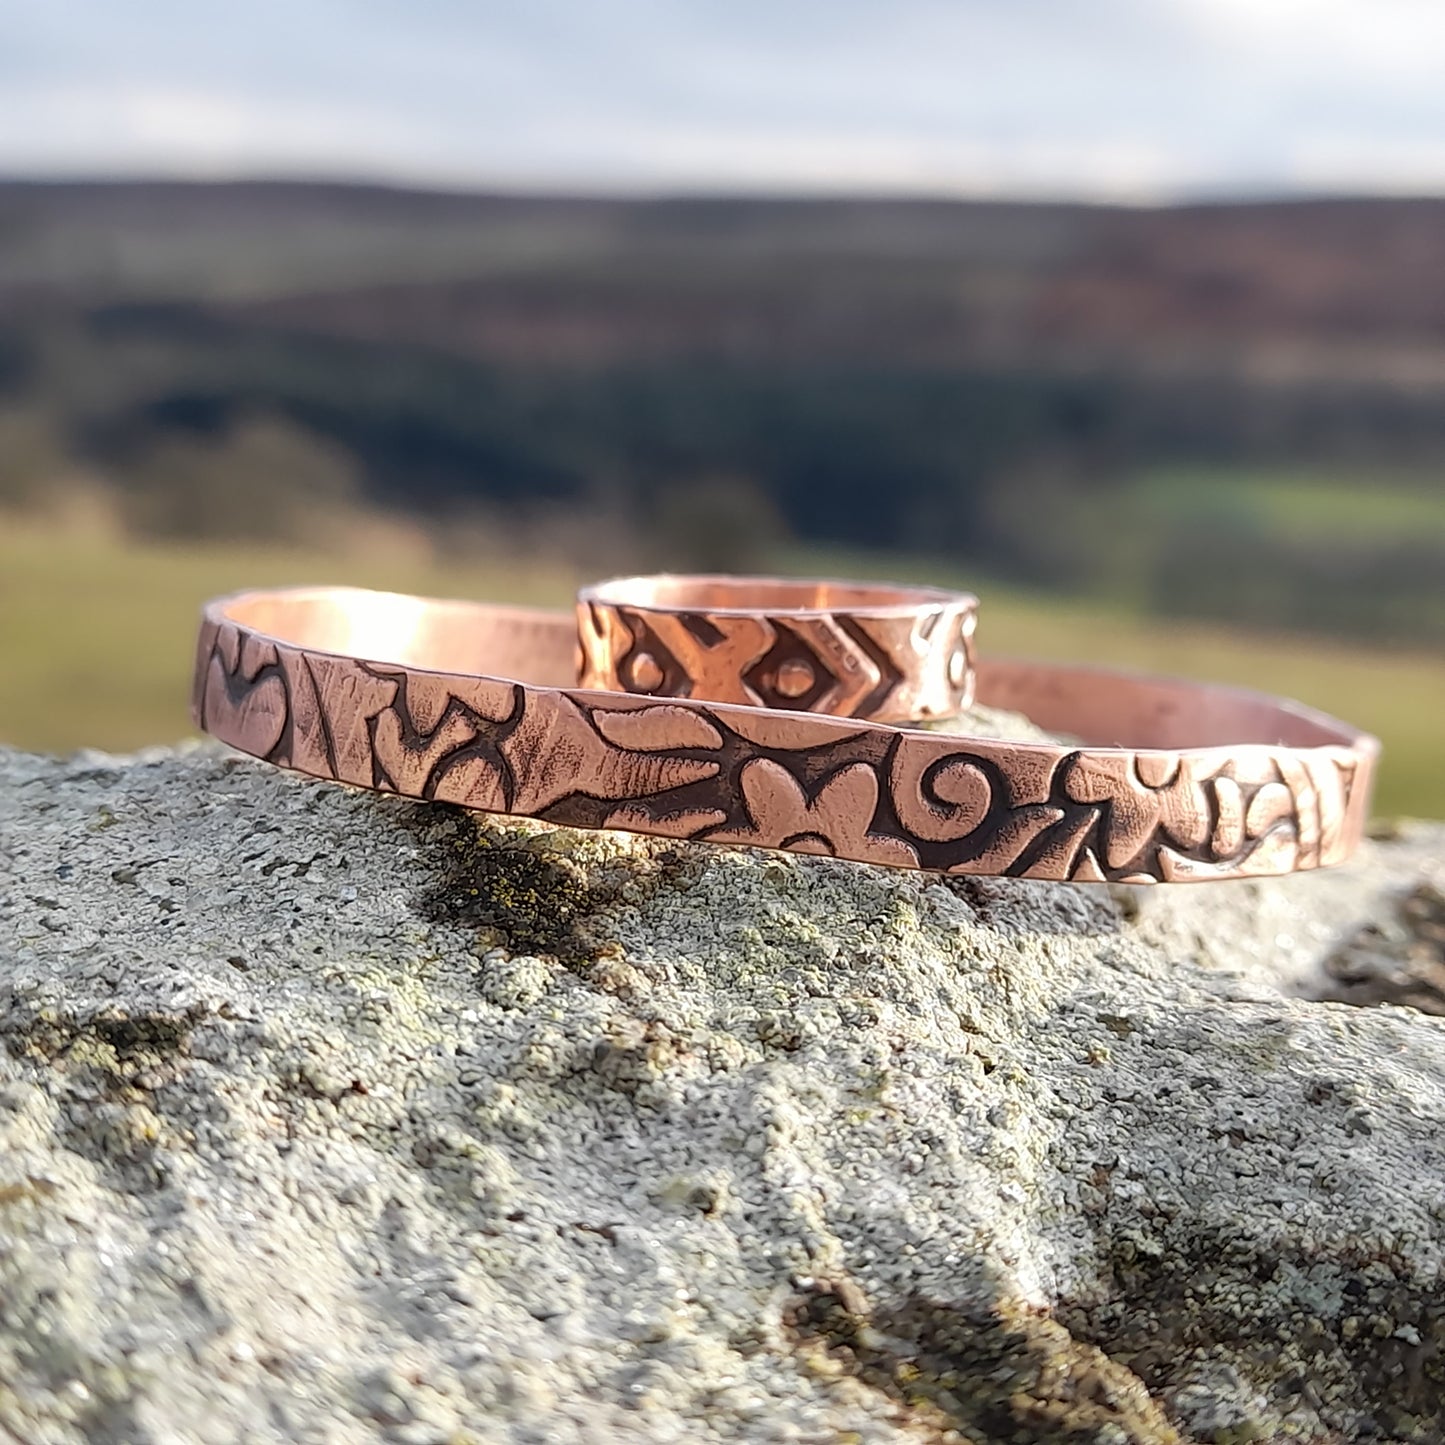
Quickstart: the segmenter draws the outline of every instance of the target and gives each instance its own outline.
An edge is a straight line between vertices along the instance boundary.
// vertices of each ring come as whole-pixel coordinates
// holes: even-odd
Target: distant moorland
[[[486,534],[605,564],[744,565],[778,540],[921,555],[1040,589],[1140,612],[1425,647],[1445,638],[1445,202],[1374,200],[1132,209],[909,201],[624,200],[431,194],[344,185],[0,184],[0,506],[45,508],[75,480],[108,486],[136,536],[323,543],[339,507],[386,507],[455,537]]]

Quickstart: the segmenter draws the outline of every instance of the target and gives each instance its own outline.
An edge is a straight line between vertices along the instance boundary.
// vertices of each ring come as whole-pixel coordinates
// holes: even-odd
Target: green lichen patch
[[[1182,1361],[1228,1358],[1239,1377],[1250,1381],[1260,1408],[1215,1437],[1220,1445],[1273,1437],[1280,1421],[1305,1404],[1331,1417],[1360,1395],[1379,1402],[1374,1414],[1391,1439],[1429,1441],[1445,1440],[1445,1320],[1439,1288],[1422,1290],[1402,1257],[1360,1245],[1331,1250],[1267,1247],[1228,1234],[1168,1230],[1160,1247],[1141,1248],[1125,1233],[1099,1238],[1100,1255],[1112,1288],[1109,1301],[1057,1301],[1055,1311],[1077,1337],[1096,1339],[1158,1394],[1178,1386]]]
[[[579,971],[617,951],[605,925],[605,915],[623,901],[635,902],[641,894],[678,879],[688,866],[676,850],[662,849],[653,856],[578,860],[561,845],[569,835],[531,829],[499,827],[462,810],[432,808],[412,813],[412,822],[432,861],[436,880],[419,898],[419,909],[430,921],[476,929],[483,945],[554,957],[566,967]]]
[[[99,1166],[108,1183],[122,1193],[148,1193],[160,1188],[167,1178],[162,1149],[174,1134],[157,1105],[156,1091],[178,1076],[201,1010],[173,1013],[108,1009],[87,1015],[45,1008],[0,1018],[0,1036],[9,1055],[42,1069],[49,1088],[65,1101],[60,1139],[66,1148]]]
[[[157,1072],[173,1070],[179,1058],[188,1052],[191,1034],[201,1015],[196,1009],[180,1013],[130,1012],[119,1009],[100,1011],[85,1017],[48,1007],[30,1014],[0,1018],[0,1037],[11,1056],[56,1067],[73,1080],[89,1082],[101,1096],[121,1102],[137,1102],[147,1092]]]
[[[1393,915],[1368,922],[1326,960],[1324,970],[1329,983],[1322,996],[1328,999],[1363,1006],[1394,1004],[1416,1008],[1430,1014],[1445,1015],[1445,889],[1427,879],[1406,890],[1397,900]]]
[[[1003,1297],[988,1307],[969,1308],[922,1296],[908,1297],[895,1306],[872,1308],[854,1281],[809,1280],[792,1302],[784,1318],[800,1349],[825,1352],[830,1361],[865,1384],[899,1400],[936,1439],[965,1439],[983,1445],[1186,1445],[1137,1375],[1099,1349],[1075,1338],[1047,1312]]]

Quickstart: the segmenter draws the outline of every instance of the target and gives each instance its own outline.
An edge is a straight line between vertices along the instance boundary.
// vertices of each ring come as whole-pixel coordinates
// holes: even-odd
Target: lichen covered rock
[[[1431,906],[1445,880],[1445,829],[1408,827],[1344,871],[1273,881],[1145,892],[930,877],[834,862],[552,829],[351,793],[200,749],[70,763],[0,753],[0,1432],[28,1442],[900,1441],[1055,1442],[1437,1441],[1445,1437],[1445,1022],[1418,1010],[1324,1001],[1407,996],[1362,985],[1362,957],[1419,980],[1442,966]]]

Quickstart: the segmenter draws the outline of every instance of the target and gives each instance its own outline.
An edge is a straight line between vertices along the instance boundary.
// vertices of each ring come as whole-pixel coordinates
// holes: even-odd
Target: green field
[[[1252,524],[1257,530],[1332,543],[1362,539],[1386,541],[1445,537],[1445,490],[1436,476],[1406,480],[1390,476],[1336,476],[1311,472],[1299,474],[1228,469],[1179,469],[1153,473],[1141,479],[1137,489],[1141,503],[1165,515],[1196,516],[1202,508],[1226,515],[1237,524]]]
[[[560,566],[485,559],[466,565],[431,562],[418,548],[398,557],[367,550],[345,554],[236,547],[186,548],[122,542],[109,535],[52,532],[0,523],[0,740],[26,748],[63,751],[87,745],[121,751],[187,734],[186,704],[196,611],[206,596],[250,585],[341,582],[446,595],[564,605],[580,578]],[[1027,594],[909,562],[813,552],[779,559],[789,571],[884,575],[974,586],[984,596],[979,639],[985,651],[1118,664],[1241,684],[1287,694],[1337,713],[1377,733],[1386,745],[1377,809],[1387,815],[1445,816],[1445,769],[1440,760],[1441,718],[1445,716],[1445,659],[1435,655],[1235,632],[1223,628],[1156,624],[1111,608]]]

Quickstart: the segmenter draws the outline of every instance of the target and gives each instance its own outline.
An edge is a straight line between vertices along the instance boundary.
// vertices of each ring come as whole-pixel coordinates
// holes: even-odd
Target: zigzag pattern
[[[820,611],[786,615],[683,612],[593,602],[580,609],[584,687],[879,720],[915,720],[954,715],[968,708],[972,693],[974,616],[971,604],[937,605],[894,616]]]

